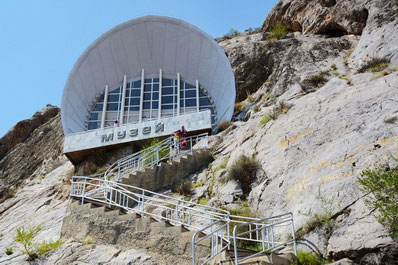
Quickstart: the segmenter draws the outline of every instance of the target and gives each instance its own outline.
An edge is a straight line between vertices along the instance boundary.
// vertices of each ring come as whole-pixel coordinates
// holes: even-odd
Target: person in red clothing
[[[180,149],[185,149],[187,146],[187,139],[186,141],[187,132],[184,127],[184,125],[182,125],[182,127],[178,130],[174,132],[174,133],[176,137],[176,146],[179,146]]]

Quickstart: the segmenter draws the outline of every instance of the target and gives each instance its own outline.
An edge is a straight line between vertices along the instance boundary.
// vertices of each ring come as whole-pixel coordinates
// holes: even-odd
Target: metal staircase
[[[293,245],[294,252],[296,252],[296,243],[294,232],[293,215],[290,213],[262,219],[234,216],[225,210],[198,204],[151,191],[131,185],[124,184],[123,179],[137,171],[159,165],[161,161],[172,159],[207,148],[207,133],[187,138],[187,148],[182,150],[179,144],[174,141],[172,137],[166,139],[151,147],[117,161],[103,175],[91,176],[72,176],[71,197],[80,201],[81,205],[88,203],[117,209],[127,215],[142,218],[149,218],[166,225],[180,227],[193,232],[191,239],[192,257],[192,264],[243,264],[270,253],[284,248],[289,245]],[[209,245],[209,252],[206,258],[198,258],[197,249],[205,243]],[[238,247],[247,245],[255,246],[257,251],[247,252]],[[292,238],[283,240],[282,235],[286,233],[286,227],[290,227]],[[233,253],[233,257],[226,255],[226,253]]]

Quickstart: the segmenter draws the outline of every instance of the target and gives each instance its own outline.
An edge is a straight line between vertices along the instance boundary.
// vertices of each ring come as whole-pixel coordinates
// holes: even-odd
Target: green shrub
[[[322,257],[320,257],[315,254],[311,252],[307,252],[299,251],[297,253],[297,262],[293,264],[298,265],[321,265],[330,263],[330,261]]]
[[[297,230],[296,234],[296,238],[300,238],[307,234],[316,228],[320,226],[320,233],[324,235],[326,239],[329,239],[333,233],[336,229],[338,224],[336,219],[335,214],[340,212],[341,204],[335,201],[338,199],[334,196],[329,199],[326,198],[321,195],[320,187],[316,198],[320,203],[321,208],[321,212],[317,213],[312,213],[311,208],[307,213],[303,213],[303,215],[310,217],[310,218],[304,226]]]
[[[335,71],[337,68],[336,64],[332,64],[331,67],[331,69]]]
[[[258,105],[254,105],[256,106],[253,106],[253,111],[256,113],[260,111],[261,109],[262,108]]]
[[[257,159],[254,157],[249,157],[244,154],[240,155],[228,169],[229,177],[235,180],[240,183],[242,189],[244,194],[248,194],[250,191],[250,187],[252,183],[255,179],[257,171],[261,166]]]
[[[382,165],[374,169],[367,169],[361,172],[361,176],[358,180],[361,190],[365,193],[369,193],[373,196],[365,200],[366,203],[370,209],[376,209],[377,211],[376,218],[380,223],[384,225],[394,240],[398,238],[398,166],[390,168],[389,165]]]
[[[182,195],[187,196],[191,195],[192,191],[192,182],[187,180],[182,180],[177,186],[176,190],[178,194]]]
[[[259,123],[259,126],[263,126],[271,120],[272,120],[271,116],[268,114],[264,116]]]
[[[48,242],[44,241],[40,243],[37,249],[37,252],[39,256],[41,256],[46,254],[51,251],[60,247],[63,243],[60,239],[54,242]]]
[[[388,123],[392,124],[396,122],[398,119],[396,116],[394,116],[389,118],[388,118],[384,120],[384,123]]]
[[[144,154],[142,155],[146,156],[145,165],[148,165],[155,161],[157,157],[156,156],[156,146],[162,141],[158,138],[154,138],[156,139],[151,140],[148,144],[144,145],[141,150],[143,150],[148,149],[142,153]],[[159,150],[159,158],[168,156],[170,152],[170,149],[166,147],[163,147],[163,148]]]
[[[236,29],[232,28],[223,36],[226,38],[231,38],[236,36],[239,35],[239,31]]]
[[[323,86],[328,80],[329,79],[325,78],[325,74],[319,73],[321,74],[314,75],[303,80],[303,85],[307,87],[315,88],[319,88]]]
[[[15,252],[14,251],[12,247],[8,247],[8,249],[7,247],[5,252],[7,255],[11,255]]]
[[[283,23],[279,22],[278,22],[276,26],[272,29],[269,31],[270,35],[270,39],[273,40],[279,40],[285,38],[287,34],[287,28]]]
[[[55,249],[62,245],[63,242],[60,240],[53,242],[47,242],[43,241],[38,243],[34,242],[34,240],[38,235],[42,229],[41,225],[40,225],[26,229],[23,227],[17,228],[17,234],[15,238],[16,242],[21,244],[23,248],[23,254],[28,254],[28,260],[33,260],[41,256],[46,254],[50,251]]]
[[[219,133],[226,130],[226,129],[230,127],[233,123],[229,121],[225,121],[225,122],[220,123],[217,128],[218,133]]]
[[[87,236],[83,241],[82,243],[85,244],[92,244],[94,241],[92,237],[91,236]]]
[[[359,73],[372,72],[378,72],[382,71],[389,66],[390,62],[388,59],[382,58],[372,58],[363,65],[358,71]]]
[[[209,198],[204,198],[200,199],[198,203],[201,205],[207,205],[207,204],[209,200]]]

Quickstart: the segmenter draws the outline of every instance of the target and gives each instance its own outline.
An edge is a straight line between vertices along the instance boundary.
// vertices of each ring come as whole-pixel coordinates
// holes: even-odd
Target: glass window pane
[[[93,112],[95,113],[91,113],[90,118],[90,120],[98,120],[98,112]]]
[[[172,85],[172,81],[173,80],[169,79],[164,78],[163,80],[162,78],[162,86],[171,86]]]
[[[151,93],[144,93],[144,100],[151,100]]]
[[[117,103],[108,103],[107,106],[107,112],[108,110],[112,111],[113,109],[113,111],[118,110],[118,108],[119,104]]]
[[[137,88],[141,88],[141,80],[138,80],[133,82],[133,86],[131,87]]]
[[[199,102],[200,106],[204,106],[211,105],[211,104],[208,98],[201,98],[199,99],[200,103]]]
[[[186,90],[185,93],[185,97],[187,98],[192,97],[196,97],[196,90]]]
[[[121,89],[121,87],[119,87],[109,92],[110,93],[120,93]]]
[[[130,105],[139,105],[140,103],[140,99],[138,98],[130,98]]]
[[[140,96],[141,92],[141,90],[139,89],[132,89],[130,93],[130,96]]]
[[[190,84],[186,83],[185,84],[185,88],[187,89],[191,88],[195,88],[196,87]]]
[[[173,103],[173,96],[162,96],[162,103]]]
[[[127,86],[125,87],[130,88],[130,82],[127,82]]]
[[[159,92],[153,92],[152,97],[153,100],[158,100],[159,98]]]
[[[143,104],[143,108],[146,109],[150,109],[150,102],[144,102]]]
[[[145,83],[152,83],[152,79],[145,79]]]
[[[96,104],[93,110],[96,111],[102,111],[103,109],[103,104]]]
[[[119,100],[119,95],[109,95],[108,98],[108,102],[118,102]]]
[[[159,91],[159,84],[153,84],[153,91]]]
[[[139,107],[135,106],[130,106],[130,110],[133,111],[139,111]]]
[[[91,130],[99,128],[98,127],[98,122],[89,122],[88,125],[88,130]]]
[[[173,105],[163,105],[162,103],[161,109],[172,109],[173,107]]]
[[[173,89],[170,87],[166,88],[162,88],[162,95],[169,95],[173,94]]]
[[[149,84],[145,84],[144,87],[144,91],[147,92],[151,91],[151,85]]]
[[[159,78],[153,78],[153,82],[157,82],[158,83],[159,82]]]
[[[185,100],[186,104],[186,107],[191,107],[196,106],[196,99],[187,99]]]
[[[158,109],[159,104],[158,101],[153,101],[152,104],[152,109]]]

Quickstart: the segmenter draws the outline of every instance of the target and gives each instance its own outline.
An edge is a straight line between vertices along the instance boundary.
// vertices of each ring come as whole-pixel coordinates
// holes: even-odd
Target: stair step
[[[101,207],[92,208],[91,211],[93,214],[100,215],[102,216],[105,215],[105,206],[101,206]]]
[[[135,220],[141,218],[135,213],[129,213],[127,214],[123,214],[118,216],[118,220],[125,221],[131,220]]]
[[[105,213],[106,216],[117,216],[121,215],[121,212],[118,208],[117,210],[113,210],[107,211]]]

